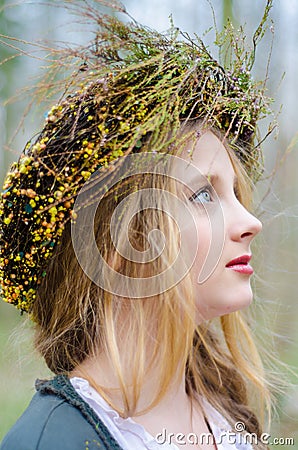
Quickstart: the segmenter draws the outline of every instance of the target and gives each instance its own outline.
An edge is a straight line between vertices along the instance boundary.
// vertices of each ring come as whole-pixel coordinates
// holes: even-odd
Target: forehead
[[[206,131],[196,142],[191,153],[187,146],[183,150],[179,156],[187,161],[191,162],[201,173],[207,176],[210,174],[223,175],[226,177],[234,178],[235,172],[229,155],[223,143],[210,131]]]

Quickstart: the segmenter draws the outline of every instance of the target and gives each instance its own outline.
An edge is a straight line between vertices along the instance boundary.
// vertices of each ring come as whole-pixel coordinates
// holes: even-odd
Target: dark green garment
[[[56,376],[53,380],[45,381],[37,380],[36,385],[37,391],[27,409],[4,438],[0,446],[0,450],[123,450],[93,410],[77,393],[66,376]]]

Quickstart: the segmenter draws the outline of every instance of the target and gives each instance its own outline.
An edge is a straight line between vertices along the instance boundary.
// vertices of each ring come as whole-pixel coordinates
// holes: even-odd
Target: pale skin
[[[262,229],[262,223],[244,207],[237,198],[237,178],[229,156],[223,144],[211,131],[203,134],[196,144],[192,157],[192,162],[206,177],[195,186],[196,196],[192,202],[197,211],[199,238],[199,244],[197,256],[192,271],[197,297],[198,321],[209,319],[236,311],[245,307],[251,303],[253,296],[250,283],[250,275],[242,274],[225,266],[232,260],[243,255],[251,255],[251,243],[253,239]],[[206,256],[211,260],[205,282],[197,282]],[[208,251],[214,234],[223,240],[213,253]],[[224,229],[222,233],[216,227],[219,219],[223,220]],[[193,236],[189,235],[189,246],[193,243]],[[188,159],[187,151],[184,151],[181,156]],[[211,184],[205,184],[209,178]],[[213,221],[212,234],[210,225]],[[212,187],[211,192],[208,187]]]
[[[196,143],[192,157],[192,161],[207,178],[212,175],[212,185],[220,202],[224,219],[224,238],[222,251],[213,271],[204,283],[197,283],[199,273],[208,251],[211,237],[210,228],[203,213],[199,211],[203,203],[211,216],[214,201],[212,191],[207,192],[203,184],[199,183],[196,190],[196,196],[192,201],[192,206],[199,208],[197,216],[199,232],[201,236],[198,255],[192,268],[192,272],[197,300],[197,323],[246,307],[252,302],[252,293],[249,274],[240,272],[226,265],[232,260],[242,255],[251,255],[251,243],[256,235],[261,231],[262,226],[259,220],[246,210],[238,200],[235,189],[235,171],[223,143],[209,130],[201,136]],[[136,422],[142,425],[152,436],[156,436],[164,428],[170,433],[187,435],[192,432],[198,435],[209,432],[202,410],[195,404],[191,416],[191,402],[185,391],[185,378],[183,374],[182,378],[173,381],[169,389],[157,406],[142,415],[133,417]],[[97,384],[108,388],[119,388],[117,379],[106,355],[102,353],[97,358],[87,358],[70,376],[87,376]],[[138,407],[140,411],[150,403],[157,384],[157,373],[151,373],[142,389]],[[180,444],[176,441],[172,441],[179,449],[195,449],[193,444]],[[200,449],[217,449],[215,444],[202,444]],[[120,395],[112,395],[113,399],[117,405],[122,406]],[[180,156],[186,159],[190,159],[186,149]],[[189,235],[189,244],[192,245],[193,236]]]

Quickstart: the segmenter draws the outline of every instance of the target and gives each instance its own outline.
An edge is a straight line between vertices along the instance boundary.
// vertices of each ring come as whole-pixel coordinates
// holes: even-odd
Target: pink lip
[[[250,255],[243,255],[241,256],[236,258],[230,261],[226,266],[228,268],[240,273],[249,275],[253,274],[253,268],[248,264],[252,256]]]

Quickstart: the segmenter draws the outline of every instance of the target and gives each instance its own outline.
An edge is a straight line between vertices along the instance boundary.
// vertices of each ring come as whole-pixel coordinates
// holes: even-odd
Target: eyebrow
[[[208,174],[202,174],[202,178],[206,179],[212,184],[216,183],[220,178],[223,178],[220,175],[211,173],[206,173]],[[238,178],[236,174],[234,174],[233,184],[235,187],[238,183]],[[196,177],[191,181],[196,181],[196,179],[201,179],[201,177]]]

